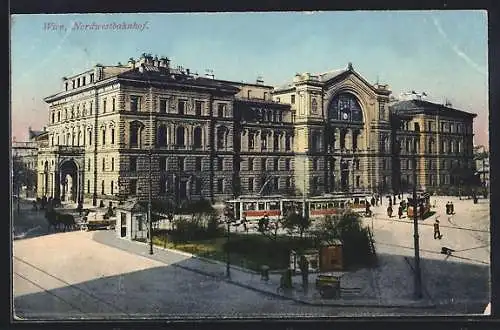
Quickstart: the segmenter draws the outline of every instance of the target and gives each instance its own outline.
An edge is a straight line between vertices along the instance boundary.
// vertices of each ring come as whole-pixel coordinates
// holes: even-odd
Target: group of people
[[[453,202],[448,201],[446,205],[446,214],[449,215],[453,215],[454,213],[454,207]]]
[[[39,209],[38,206],[40,206],[40,209],[43,210],[50,207],[50,208],[57,207],[61,205],[61,199],[57,197],[53,198],[52,196],[48,198],[46,196],[40,197],[42,198],[37,197],[32,203],[33,206],[33,210],[37,211]]]

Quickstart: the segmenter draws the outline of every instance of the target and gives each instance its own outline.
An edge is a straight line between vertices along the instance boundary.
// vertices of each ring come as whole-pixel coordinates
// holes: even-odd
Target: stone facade
[[[394,156],[394,145],[415,137],[416,133],[400,128],[402,120],[409,117],[403,110],[393,111],[388,107],[390,91],[386,85],[371,85],[349,66],[345,69],[318,75],[305,74],[296,76],[291,84],[277,88],[261,83],[248,84],[198,77],[181,68],[172,69],[167,58],[159,59],[146,55],[135,61],[131,60],[128,66],[97,66],[92,70],[63,80],[63,91],[45,99],[49,106],[48,145],[39,149],[38,158],[38,195],[61,196],[65,199],[93,201],[134,197],[145,200],[151,191],[153,199],[187,200],[208,199],[214,202],[229,199],[239,195],[279,193],[285,195],[302,194],[313,195],[338,192],[390,191],[401,188],[401,182],[393,178],[406,176],[404,153]],[[443,160],[468,159],[464,154],[472,137],[472,116],[461,122],[451,111],[453,122],[465,124],[464,130],[437,134],[436,144],[452,140],[460,144]],[[425,171],[418,174],[421,186],[432,184],[434,177]],[[414,114],[411,121],[420,122],[420,127],[426,127],[428,114]],[[421,150],[425,149],[430,132],[418,131]],[[446,168],[437,163],[436,176],[446,177]],[[430,160],[424,152],[419,161],[423,169]],[[452,119],[441,116],[439,122]]]

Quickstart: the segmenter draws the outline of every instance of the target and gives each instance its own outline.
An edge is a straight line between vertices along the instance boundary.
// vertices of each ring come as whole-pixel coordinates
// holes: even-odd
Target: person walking
[[[308,287],[308,281],[309,267],[309,263],[307,259],[303,254],[300,258],[299,262],[299,266],[301,271],[302,279],[302,284],[304,291],[307,291]]]
[[[452,202],[450,202],[450,214],[453,215],[454,213],[454,206]]]
[[[434,225],[434,239],[441,239],[442,237],[442,235],[440,233],[439,220],[436,219]]]
[[[449,200],[446,204],[446,214],[449,215],[450,213],[450,204]]]
[[[403,214],[403,209],[401,205],[400,205],[398,209],[398,215],[399,219],[401,219]]]
[[[392,214],[393,210],[391,205],[389,205],[387,209],[387,214],[390,219],[392,216]]]
[[[242,222],[245,233],[248,233],[248,229],[246,221],[246,215],[244,214],[242,218],[242,219],[241,223]]]

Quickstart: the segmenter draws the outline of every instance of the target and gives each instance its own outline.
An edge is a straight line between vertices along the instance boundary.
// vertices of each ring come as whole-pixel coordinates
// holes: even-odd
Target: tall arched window
[[[200,148],[202,145],[202,131],[201,127],[196,127],[193,132],[193,139],[194,147],[196,148]]]
[[[166,127],[163,125],[161,125],[158,129],[158,137],[157,142],[158,146],[166,146],[166,138],[167,136],[166,131]]]
[[[130,125],[129,142],[131,147],[140,147],[140,141],[141,123],[137,122],[132,122]]]
[[[225,127],[219,127],[217,130],[217,148],[223,148],[225,147],[225,143],[226,129]]]
[[[111,181],[110,188],[110,192],[112,196],[114,193],[114,181]]]
[[[185,146],[185,131],[184,127],[180,126],[179,126],[176,131],[176,145],[179,146]]]
[[[355,96],[349,93],[341,93],[333,98],[329,106],[328,115],[330,120],[338,120],[352,122],[363,122],[363,117],[361,107],[358,101]]]
[[[312,99],[311,110],[312,113],[316,113],[318,111],[317,107],[318,108],[316,99],[314,99],[316,98]]]
[[[106,130],[104,127],[102,130],[102,145],[105,145],[106,143]]]

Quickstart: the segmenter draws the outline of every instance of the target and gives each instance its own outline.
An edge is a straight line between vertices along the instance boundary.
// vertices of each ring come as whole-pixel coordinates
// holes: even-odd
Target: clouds
[[[439,22],[436,17],[432,17],[432,20],[434,25],[438,31],[439,33],[443,38],[451,47],[454,52],[461,58],[472,68],[478,72],[483,75],[486,75],[486,69],[480,66],[462,51],[460,50],[456,44],[455,44],[450,40],[445,32],[442,28]]]

